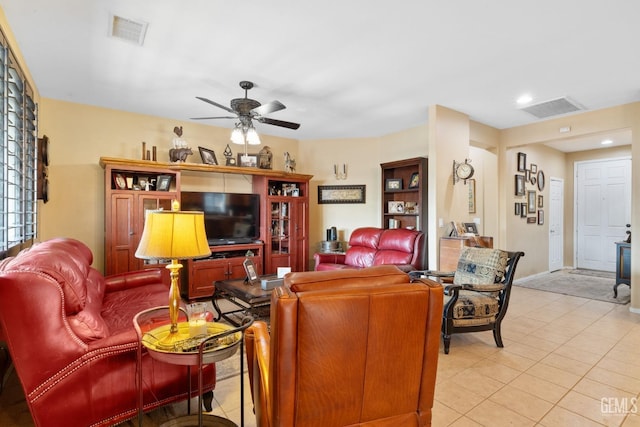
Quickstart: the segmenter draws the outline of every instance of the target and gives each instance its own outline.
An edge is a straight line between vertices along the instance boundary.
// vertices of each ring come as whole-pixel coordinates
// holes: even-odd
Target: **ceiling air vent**
[[[115,15],[111,15],[110,30],[110,36],[135,43],[139,45],[143,45],[148,25],[147,23],[132,20]]]
[[[584,108],[575,102],[566,97],[563,97],[555,99],[536,104],[529,105],[520,109],[536,117],[541,119],[550,117],[574,112],[584,110]]]

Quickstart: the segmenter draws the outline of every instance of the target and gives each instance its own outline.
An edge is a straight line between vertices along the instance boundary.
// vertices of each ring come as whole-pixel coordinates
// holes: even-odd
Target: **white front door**
[[[615,255],[615,242],[625,239],[626,224],[630,223],[631,211],[631,160],[627,158],[584,162],[577,162],[575,172],[576,194],[576,267],[581,268],[608,271],[615,271],[616,262]]]
[[[557,178],[550,178],[549,205],[549,271],[555,271],[563,268],[563,226],[564,180]]]

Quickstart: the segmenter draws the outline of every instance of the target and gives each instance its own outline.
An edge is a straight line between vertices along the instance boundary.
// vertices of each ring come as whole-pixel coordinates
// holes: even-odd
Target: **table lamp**
[[[173,201],[171,211],[156,210],[147,212],[145,216],[145,224],[141,239],[135,254],[136,258],[154,260],[172,260],[166,267],[170,272],[171,284],[169,294],[169,306],[170,328],[169,334],[158,343],[159,348],[172,349],[175,342],[188,338],[188,333],[183,336],[178,331],[178,318],[180,302],[179,279],[179,271],[182,266],[177,260],[199,258],[210,256],[211,252],[208,243],[204,225],[204,213],[196,211],[179,211],[179,202]]]

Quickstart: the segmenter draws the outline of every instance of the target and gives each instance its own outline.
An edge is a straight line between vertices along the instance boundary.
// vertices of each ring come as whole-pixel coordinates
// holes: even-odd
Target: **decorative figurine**
[[[223,153],[226,159],[226,165],[229,166],[236,166],[236,160],[237,159],[233,158],[233,153],[228,143]]]
[[[171,162],[180,162],[184,163],[189,155],[193,154],[192,150],[188,146],[187,141],[181,138],[183,133],[182,126],[176,126],[173,131],[178,136],[173,139],[173,147],[169,151],[169,157]]]
[[[272,169],[272,159],[273,155],[271,151],[269,146],[265,146],[258,154],[258,168],[263,169]]]
[[[295,172],[296,162],[290,155],[288,151],[284,153],[285,167],[285,171],[288,173],[293,173]]]

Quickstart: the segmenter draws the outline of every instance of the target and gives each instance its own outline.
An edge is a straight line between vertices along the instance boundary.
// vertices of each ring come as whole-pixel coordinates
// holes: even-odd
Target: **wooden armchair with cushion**
[[[497,249],[471,247],[464,249],[461,253],[456,271],[451,274],[430,271],[414,272],[410,273],[412,277],[431,276],[441,277],[453,275],[453,284],[445,286],[445,297],[442,326],[442,334],[445,355],[449,353],[451,335],[457,333],[474,332],[492,330],[497,347],[503,347],[501,332],[501,323],[506,314],[515,271],[519,259],[524,256],[524,252],[509,252]]]
[[[270,335],[265,322],[255,322],[245,333],[250,382],[258,426],[317,427],[357,426],[377,427],[404,426],[430,426],[439,348],[439,333],[443,301],[441,285],[426,278],[411,284],[409,276],[394,266],[378,266],[356,270],[351,269],[287,274],[283,287],[275,288],[272,295]]]

